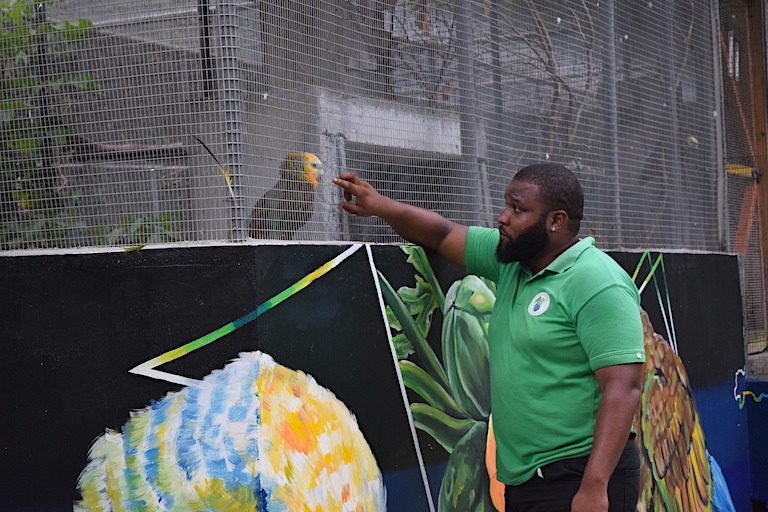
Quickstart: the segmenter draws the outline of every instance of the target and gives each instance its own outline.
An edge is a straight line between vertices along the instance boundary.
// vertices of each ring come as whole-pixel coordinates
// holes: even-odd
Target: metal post
[[[319,188],[320,200],[316,202],[316,215],[324,229],[324,239],[329,240],[350,240],[349,216],[341,212],[338,203],[341,199],[340,190],[329,181],[346,170],[346,157],[345,146],[346,140],[343,134],[325,132],[321,138],[320,152],[323,165],[324,175]]]
[[[240,64],[240,37],[237,19],[237,7],[235,3],[226,0],[222,0],[219,5],[219,16],[221,39],[221,69],[219,101],[221,112],[222,130],[224,141],[224,162],[231,175],[233,190],[235,198],[231,208],[231,239],[235,241],[245,240],[246,236],[246,214],[242,189],[242,162],[243,148],[242,117],[243,107]]]
[[[617,110],[618,112],[617,89],[618,74],[617,69],[615,23],[615,0],[608,0],[606,33],[608,50],[607,75],[607,80],[609,111],[609,133],[611,152],[611,163],[614,173],[614,210],[615,233],[617,245],[623,245],[621,210],[621,185],[619,164],[618,131]]]
[[[670,173],[674,198],[673,211],[677,221],[672,223],[676,243],[681,244],[685,247],[690,247],[691,243],[690,201],[684,190],[682,175],[680,150],[678,140],[679,132],[676,79],[683,70],[676,69],[677,44],[674,32],[674,1],[665,2],[665,13],[664,20],[667,51],[664,54],[668,83],[667,91],[669,120],[667,139],[669,151],[670,164],[663,172]]]
[[[41,157],[35,164],[42,172],[44,178],[41,182],[47,194],[55,186],[53,168],[53,143],[51,134],[53,127],[53,121],[49,107],[48,90],[45,84],[50,80],[48,62],[48,51],[45,31],[40,30],[35,38],[37,46],[32,60],[36,76],[39,81],[40,89],[35,100],[42,129],[42,137],[40,153]],[[45,2],[41,2],[36,6],[35,19],[35,24],[37,28],[47,22]]]
[[[715,144],[713,149],[717,168],[717,222],[718,242],[721,251],[729,250],[729,224],[727,218],[728,209],[727,194],[727,183],[724,162],[725,158],[724,151],[724,116],[721,110],[723,104],[723,83],[722,64],[720,55],[719,38],[720,29],[719,22],[719,0],[710,0],[709,5],[710,11],[711,33],[714,85],[715,107],[713,111],[714,123]]]
[[[473,46],[471,10],[471,0],[461,0],[457,2],[455,10],[456,50],[458,69],[457,75],[458,79],[461,154],[461,164],[463,174],[481,184],[478,166],[478,154],[476,138],[477,133],[474,77],[473,66]],[[486,191],[482,191],[482,185],[479,186],[480,200],[472,201],[473,207],[469,221],[473,224],[478,224],[481,220]]]
[[[494,221],[491,194],[495,193],[491,189],[487,174],[489,162],[497,165],[505,159],[505,154],[501,148],[505,146],[502,136],[504,124],[502,85],[502,71],[500,44],[499,11],[500,7],[498,1],[493,1],[491,5],[490,20],[490,41],[491,65],[493,109],[490,116],[489,126],[486,138],[488,147],[487,152],[488,158],[481,162],[480,168],[484,182],[485,196],[484,207],[485,221],[491,226]]]
[[[203,77],[203,89],[206,96],[212,93],[215,78],[214,69],[214,62],[211,53],[211,46],[210,31],[211,19],[209,5],[209,0],[198,0],[199,32],[201,59],[201,65]]]
[[[151,208],[152,214],[151,218],[146,221],[152,227],[151,234],[149,241],[151,243],[155,243],[159,242],[158,231],[157,227],[160,221],[159,189],[158,184],[159,177],[157,169],[153,167],[149,171],[150,193]]]

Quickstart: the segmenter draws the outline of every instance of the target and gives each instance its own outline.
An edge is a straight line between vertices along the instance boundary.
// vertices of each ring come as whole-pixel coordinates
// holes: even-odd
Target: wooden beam
[[[749,71],[752,121],[751,140],[754,151],[754,165],[759,173],[760,179],[758,186],[759,232],[763,266],[764,283],[768,283],[768,249],[768,118],[766,96],[768,92],[766,88],[766,53],[764,0],[747,0],[745,4],[746,10],[748,34],[748,55],[750,67]],[[764,295],[768,301],[768,294]],[[765,309],[768,310],[768,302]]]

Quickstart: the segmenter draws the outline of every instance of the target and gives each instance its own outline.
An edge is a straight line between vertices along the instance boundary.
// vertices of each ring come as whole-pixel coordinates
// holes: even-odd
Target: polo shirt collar
[[[569,269],[576,261],[583,252],[589,248],[595,246],[595,241],[593,237],[586,237],[577,242],[561,254],[544,269],[557,273],[561,273]]]
[[[547,266],[534,276],[530,272],[526,266],[522,266],[529,279],[535,278],[547,272],[561,273],[569,269],[576,261],[585,250],[595,245],[595,241],[593,237],[587,237],[580,240],[566,250]]]

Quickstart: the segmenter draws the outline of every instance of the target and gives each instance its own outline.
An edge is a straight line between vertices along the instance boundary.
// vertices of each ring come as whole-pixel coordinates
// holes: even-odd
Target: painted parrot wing
[[[646,356],[644,388],[640,411],[636,417],[634,427],[637,433],[642,462],[643,484],[638,510],[694,512],[712,510],[712,477],[703,432],[682,361],[663,337],[654,332],[647,314],[642,310],[642,316]]]

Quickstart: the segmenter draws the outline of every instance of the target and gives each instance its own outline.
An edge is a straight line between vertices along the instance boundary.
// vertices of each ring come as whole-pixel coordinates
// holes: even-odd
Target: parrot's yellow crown
[[[300,178],[310,183],[313,189],[317,189],[319,177],[323,174],[322,169],[323,165],[321,160],[315,154],[307,152],[293,152],[287,154],[281,164],[281,170],[288,171],[298,172]]]

